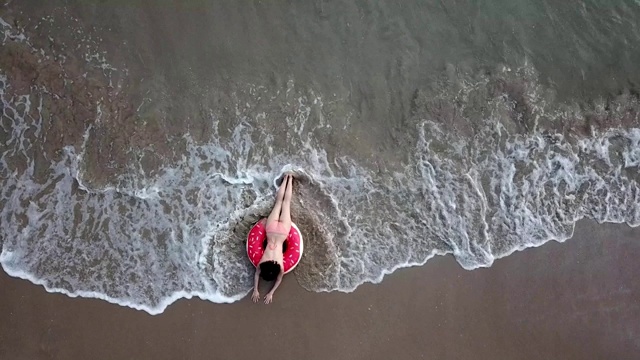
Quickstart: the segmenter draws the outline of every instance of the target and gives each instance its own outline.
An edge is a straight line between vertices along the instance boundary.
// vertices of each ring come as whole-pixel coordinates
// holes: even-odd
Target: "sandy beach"
[[[639,230],[622,225],[599,225],[589,222],[580,222],[573,238],[563,243],[550,242],[541,247],[527,250],[497,261],[491,268],[465,272],[451,257],[436,257],[422,267],[397,271],[380,284],[361,286],[353,294],[307,292],[297,285],[293,275],[287,278],[272,305],[254,304],[247,298],[238,303],[227,305],[215,304],[195,299],[179,301],[157,316],[100,301],[47,293],[39,286],[3,275],[0,279],[0,359],[271,359],[295,358],[322,359],[634,359],[640,352],[640,305],[639,266],[636,260],[640,255]]]

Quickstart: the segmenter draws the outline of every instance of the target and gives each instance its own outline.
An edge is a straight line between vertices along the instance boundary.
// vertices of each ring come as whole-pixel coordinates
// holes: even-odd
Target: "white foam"
[[[233,297],[229,297],[213,292],[201,292],[177,291],[167,295],[159,304],[153,307],[128,301],[118,298],[114,298],[99,292],[78,290],[79,291],[72,291],[62,288],[49,287],[44,279],[38,278],[23,271],[10,268],[4,265],[3,257],[5,256],[4,251],[0,256],[0,263],[7,274],[11,276],[29,281],[37,285],[43,286],[48,293],[60,293],[73,298],[77,297],[99,299],[117,305],[147,312],[151,315],[157,315],[163,313],[168,306],[181,299],[191,299],[195,297],[205,301],[210,301],[216,303],[232,303],[237,301],[246,296],[248,292]]]
[[[31,154],[42,133],[42,119],[28,116],[33,106],[42,115],[42,93],[8,99],[5,95],[7,76],[0,75],[2,107],[12,124],[1,124],[10,137],[0,160],[3,176],[2,199],[6,204],[0,214],[4,226],[0,234],[4,240],[0,262],[7,273],[43,286],[47,291],[100,299],[157,315],[177,299],[197,297],[214,302],[233,302],[245,296],[251,287],[251,268],[242,248],[234,244],[233,224],[241,223],[247,214],[257,214],[269,207],[279,178],[288,171],[303,175],[315,191],[302,205],[314,216],[335,269],[322,284],[302,284],[315,291],[352,291],[364,282],[376,283],[398,268],[422,265],[433,256],[451,253],[466,270],[489,266],[498,258],[552,240],[563,241],[572,236],[575,222],[585,217],[637,226],[640,221],[637,183],[625,177],[622,169],[636,170],[640,163],[640,129],[614,130],[580,141],[575,145],[558,135],[551,139],[535,132],[528,136],[510,135],[499,114],[507,106],[496,101],[494,118],[485,119],[482,135],[467,143],[446,132],[434,121],[424,121],[417,126],[418,140],[415,149],[410,149],[412,162],[401,172],[382,176],[367,170],[346,156],[330,160],[315,132],[326,127],[327,118],[311,119],[311,113],[323,113],[320,95],[302,96],[291,81],[283,95],[295,109],[286,119],[290,130],[288,145],[299,151],[290,156],[262,150],[276,148],[273,138],[261,125],[270,119],[263,111],[252,118],[253,103],[238,99],[233,130],[229,139],[219,136],[217,116],[210,116],[214,133],[207,145],[198,145],[185,135],[186,151],[180,161],[166,165],[153,178],[144,173],[140,164],[130,164],[129,172],[116,183],[98,188],[84,178],[85,149],[91,145],[92,126],[87,127],[80,150],[68,145],[58,162],[51,163],[45,184],[36,182]],[[611,150],[616,139],[625,139],[619,162]],[[24,169],[10,164],[19,155],[28,163]],[[546,112],[543,100],[536,100],[536,112]],[[265,95],[257,86],[249,91],[258,98]],[[466,92],[482,86],[471,83]],[[535,88],[527,97],[537,99]],[[99,110],[96,124],[104,120]],[[606,172],[597,167],[606,164]]]

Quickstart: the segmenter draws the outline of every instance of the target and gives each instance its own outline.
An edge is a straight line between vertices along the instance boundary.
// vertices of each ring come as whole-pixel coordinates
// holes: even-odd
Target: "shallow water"
[[[470,1],[409,3],[363,2],[350,5],[319,1],[312,4],[280,5],[188,2],[179,8],[159,1],[156,6],[91,4],[59,6],[26,3],[5,5],[0,25],[4,34],[0,56],[2,213],[0,264],[9,273],[71,296],[96,297],[156,314],[178,298],[196,296],[216,302],[231,302],[245,296],[251,285],[253,270],[244,252],[244,239],[252,224],[271,210],[278,177],[285,171],[297,172],[292,215],[305,237],[305,255],[295,273],[299,284],[312,291],[351,291],[364,282],[376,282],[399,267],[423,264],[434,255],[453,254],[465,270],[491,265],[494,260],[521,249],[571,237],[576,220],[586,218],[639,225],[638,170],[640,160],[637,83],[639,3],[633,1],[607,2],[496,2],[483,6]]]

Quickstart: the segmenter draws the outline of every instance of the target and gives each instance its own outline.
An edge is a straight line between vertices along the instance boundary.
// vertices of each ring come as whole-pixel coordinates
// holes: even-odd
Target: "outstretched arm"
[[[255,272],[254,279],[254,288],[252,296],[252,299],[254,303],[258,301],[260,297],[258,289],[260,273],[260,267],[257,267]]]
[[[281,271],[278,276],[276,281],[273,287],[269,293],[265,296],[265,301],[264,299],[265,304],[268,304],[272,302],[272,298],[275,291],[279,286],[281,282],[284,275],[283,271]]]

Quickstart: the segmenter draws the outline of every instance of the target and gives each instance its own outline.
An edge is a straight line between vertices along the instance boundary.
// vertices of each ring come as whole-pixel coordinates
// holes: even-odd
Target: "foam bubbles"
[[[129,164],[129,171],[112,184],[99,188],[84,180],[85,150],[95,132],[88,126],[79,146],[66,145],[59,156],[36,166],[36,157],[43,152],[43,89],[34,89],[29,96],[9,96],[7,77],[0,74],[3,142],[0,157],[2,213],[0,264],[10,275],[28,279],[52,292],[100,299],[156,314],[177,299],[196,297],[215,302],[235,302],[250,290],[253,269],[245,255],[244,237],[252,223],[269,212],[282,173],[293,172],[297,175],[294,216],[305,235],[305,255],[296,271],[297,280],[312,291],[351,291],[364,282],[377,282],[397,268],[422,264],[435,255],[452,254],[466,270],[491,265],[494,260],[518,250],[571,236],[575,222],[585,217],[604,222],[624,222],[637,227],[640,218],[637,171],[640,160],[640,130],[614,127],[582,136],[544,130],[541,119],[562,124],[568,117],[544,96],[534,78],[522,92],[511,97],[508,89],[497,95],[488,90],[495,79],[465,79],[462,90],[446,90],[433,97],[454,109],[466,134],[458,133],[437,114],[418,111],[410,130],[416,141],[403,149],[410,160],[395,173],[373,172],[346,155],[329,156],[318,132],[330,126],[332,119],[322,116],[312,122],[311,113],[323,113],[322,94],[299,95],[292,81],[286,87],[293,113],[287,116],[289,154],[277,153],[277,134],[269,133],[269,114],[261,113],[254,117],[246,110],[255,107],[244,98],[233,119],[223,119],[230,129],[228,137],[217,132],[220,119],[211,115],[213,133],[206,144],[198,144],[186,134],[184,151],[176,162],[165,163],[155,176],[146,174],[139,163]],[[524,75],[511,71],[494,76],[508,85],[511,76],[532,76],[527,68]],[[38,177],[38,166],[45,168],[46,177]]]

